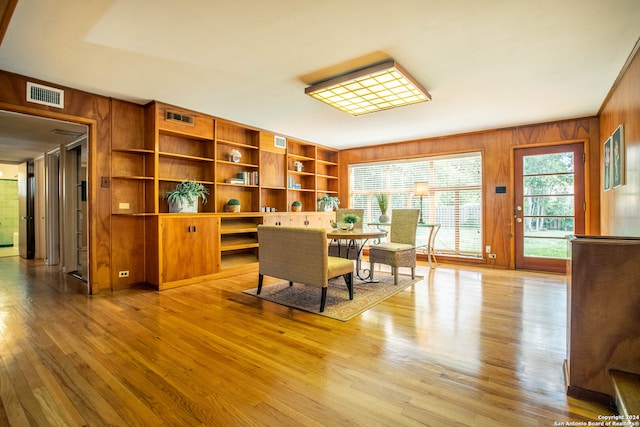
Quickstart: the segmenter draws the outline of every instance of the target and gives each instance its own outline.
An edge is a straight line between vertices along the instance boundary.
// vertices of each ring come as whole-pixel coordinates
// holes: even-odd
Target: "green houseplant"
[[[229,199],[226,204],[225,207],[225,212],[240,212],[241,202],[237,199]]]
[[[302,203],[299,201],[293,201],[291,205],[292,211],[295,212],[300,212],[302,208]]]
[[[204,185],[194,180],[184,180],[176,185],[175,190],[169,191],[164,195],[169,204],[169,212],[174,213],[190,213],[197,212],[198,204],[198,198],[202,198],[203,204],[206,204],[209,191]]]
[[[343,215],[340,222],[338,224],[338,228],[345,231],[347,230],[351,230],[354,228],[355,224],[361,220],[360,216],[357,215],[352,213],[348,213]]]
[[[329,194],[324,194],[323,196],[317,199],[317,207],[318,211],[331,211],[338,207],[340,203],[339,199],[337,197],[328,195]]]
[[[383,193],[379,193],[375,195],[381,214],[378,221],[384,223],[389,222],[389,217],[387,216],[388,204],[388,195]]]

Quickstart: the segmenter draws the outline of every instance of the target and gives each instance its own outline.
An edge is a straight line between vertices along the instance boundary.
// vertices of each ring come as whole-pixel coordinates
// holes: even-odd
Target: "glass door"
[[[516,254],[515,265],[517,269],[525,269],[565,273],[568,254],[567,235],[584,233],[585,213],[584,180],[584,164],[583,143],[527,148],[515,150],[515,205],[514,210],[516,239],[515,244]]]

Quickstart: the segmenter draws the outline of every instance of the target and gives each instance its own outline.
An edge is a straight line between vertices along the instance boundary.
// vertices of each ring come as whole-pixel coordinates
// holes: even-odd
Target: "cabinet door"
[[[219,252],[217,218],[202,218],[189,217],[187,218],[163,218],[161,223],[162,231],[162,258],[163,262],[162,277],[162,282],[171,282],[214,273],[219,271],[218,252]]]
[[[284,219],[282,215],[265,215],[263,219],[263,224],[265,225],[276,226],[284,226],[289,225],[288,218],[284,217]]]

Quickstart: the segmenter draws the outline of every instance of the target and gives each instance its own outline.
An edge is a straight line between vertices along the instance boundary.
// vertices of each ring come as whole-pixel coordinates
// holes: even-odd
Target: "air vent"
[[[287,142],[285,137],[275,135],[274,138],[274,146],[280,148],[286,149],[287,145]]]
[[[169,111],[166,111],[165,115],[165,119],[168,121],[178,122],[184,124],[191,125],[189,126],[194,126],[194,118],[193,116],[183,115],[173,112]]]
[[[64,91],[60,89],[50,87],[30,82],[27,82],[27,101],[39,104],[60,108],[64,108]]]

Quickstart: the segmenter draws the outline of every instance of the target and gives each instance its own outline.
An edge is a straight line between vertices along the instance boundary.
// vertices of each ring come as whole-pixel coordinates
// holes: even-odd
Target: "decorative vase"
[[[378,221],[382,223],[388,223],[390,219],[388,215],[385,214],[387,213],[382,213],[384,214],[380,215]]]
[[[232,213],[236,213],[240,212],[240,205],[225,205],[225,212]]]
[[[302,206],[293,206],[293,204],[291,208],[292,212],[300,212],[302,208]]]
[[[185,200],[181,200],[175,203],[169,203],[169,213],[198,213],[198,203],[197,198],[194,203],[189,203]]]
[[[353,229],[354,227],[354,223],[344,222],[338,222],[337,225],[338,225],[338,229],[342,231],[349,231]]]

